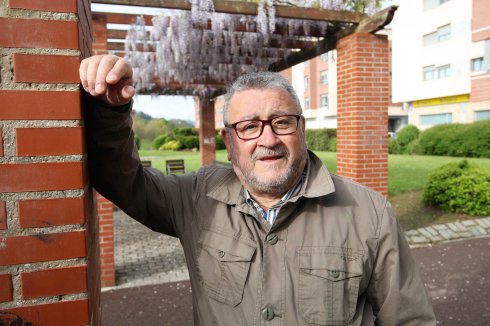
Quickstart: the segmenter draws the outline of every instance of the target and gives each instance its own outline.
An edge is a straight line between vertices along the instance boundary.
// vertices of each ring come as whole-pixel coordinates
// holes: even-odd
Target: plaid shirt
[[[305,168],[298,183],[292,188],[275,204],[267,211],[264,210],[251,196],[247,189],[244,189],[244,194],[246,203],[251,206],[255,208],[258,213],[271,225],[273,224],[276,218],[279,213],[280,209],[284,203],[299,192],[306,178],[306,168]]]

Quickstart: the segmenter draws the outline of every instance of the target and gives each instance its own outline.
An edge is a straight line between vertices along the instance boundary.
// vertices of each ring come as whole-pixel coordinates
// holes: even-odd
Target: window
[[[304,78],[304,88],[307,89],[308,89],[309,85],[309,78],[310,77],[306,76]]]
[[[436,28],[438,29],[434,32],[430,33],[423,36],[423,45],[426,46],[432,45],[438,43],[448,40],[451,38],[451,26],[452,25],[448,24],[443,26]]]
[[[320,60],[323,60],[321,61],[327,62],[328,60],[328,53],[323,53],[325,54],[320,55]]]
[[[446,65],[437,67],[433,65],[429,66],[423,67],[423,80],[426,81],[443,78],[448,78],[451,74],[451,67],[450,65]]]
[[[328,100],[328,94],[322,94],[320,97],[320,107],[324,107],[328,108],[329,105]]]
[[[304,109],[305,111],[310,109],[309,100],[310,99],[306,98],[304,100]]]
[[[421,125],[436,125],[441,124],[452,123],[452,114],[450,113],[442,113],[442,114],[422,115],[420,117],[420,121]]]
[[[475,72],[482,71],[484,70],[483,66],[484,62],[484,58],[482,57],[478,58],[476,58],[471,60],[471,72]]]
[[[485,110],[487,111],[476,111],[475,114],[475,120],[483,120],[490,119],[490,110]]]
[[[324,85],[328,84],[328,70],[324,70],[320,72],[320,83],[322,84],[326,84]]]

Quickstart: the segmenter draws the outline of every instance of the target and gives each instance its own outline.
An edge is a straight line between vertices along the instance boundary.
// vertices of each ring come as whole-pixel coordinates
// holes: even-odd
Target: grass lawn
[[[447,163],[461,160],[463,158],[434,156],[396,155],[389,155],[388,187],[389,195],[398,217],[402,225],[406,230],[420,227],[432,224],[445,223],[450,221],[467,219],[473,217],[462,214],[446,213],[434,208],[424,206],[421,201],[423,190],[427,183],[429,174],[438,167]],[[139,156],[152,160],[152,166],[164,171],[165,160],[170,159],[184,159],[186,164],[187,171],[193,171],[198,169],[200,165],[199,152],[185,151],[178,152],[168,151],[147,151],[141,150]],[[335,173],[336,169],[336,153],[332,152],[315,152],[325,164],[330,171]],[[490,159],[469,158],[468,160],[476,163],[490,170]],[[226,150],[218,150],[216,156],[216,161],[227,162]]]

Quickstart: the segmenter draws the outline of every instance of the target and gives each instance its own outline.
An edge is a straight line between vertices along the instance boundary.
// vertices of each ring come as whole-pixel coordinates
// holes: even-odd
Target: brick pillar
[[[3,0],[0,4],[0,104],[0,226],[0,325],[100,325],[100,269],[98,259],[98,230],[94,217],[93,194],[88,186],[84,164],[85,154],[78,74],[79,59],[89,55],[91,44],[89,0]]]
[[[202,98],[199,98],[199,122],[200,130],[199,128],[200,150],[200,161],[201,165],[205,165],[214,164],[216,159],[215,124],[215,112],[214,101]]]
[[[364,33],[355,33],[340,40],[337,45],[338,61],[338,118],[337,141],[337,173],[361,183],[386,195],[388,187],[388,135],[389,71],[389,49],[387,37]]]
[[[108,53],[107,36],[107,22],[105,16],[97,16],[92,19],[93,27],[93,40],[92,49],[94,55],[100,55]]]
[[[97,211],[99,223],[100,235],[100,252],[101,274],[101,283],[102,287],[115,286],[115,273],[114,250],[113,211],[114,204],[99,194],[97,196]]]

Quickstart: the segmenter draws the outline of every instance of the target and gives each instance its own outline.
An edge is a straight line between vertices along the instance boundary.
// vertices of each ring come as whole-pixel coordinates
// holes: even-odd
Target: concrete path
[[[102,300],[103,326],[112,325],[192,325],[192,314],[191,291],[182,250],[178,239],[165,236],[150,230],[129,218],[123,212],[115,211],[115,247],[117,287],[103,289]],[[440,325],[490,325],[490,279],[490,218],[446,224],[406,232],[407,238],[413,247],[415,257],[419,264]]]

